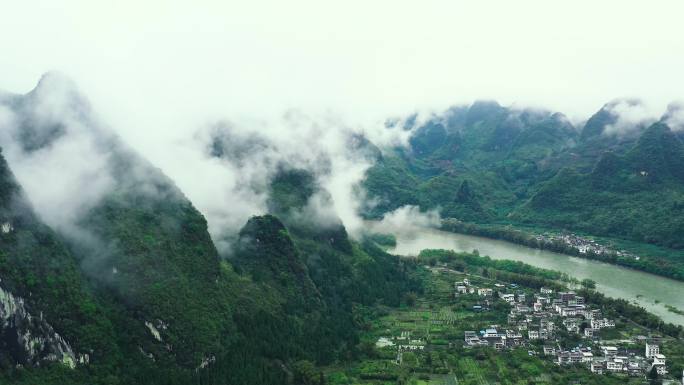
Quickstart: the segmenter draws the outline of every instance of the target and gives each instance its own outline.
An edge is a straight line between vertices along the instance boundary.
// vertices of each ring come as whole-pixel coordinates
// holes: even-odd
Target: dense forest
[[[292,383],[296,368],[304,362],[324,364],[357,356],[359,323],[363,318],[362,307],[380,303],[397,307],[406,292],[421,292],[421,282],[413,277],[415,264],[389,255],[370,242],[358,243],[349,239],[341,222],[331,227],[310,226],[300,219],[290,230],[275,216],[252,217],[240,233],[239,247],[228,260],[219,256],[209,237],[204,219],[170,183],[159,184],[170,192],[161,199],[119,191],[89,213],[87,225],[101,239],[117,245],[93,262],[87,251],[62,239],[36,218],[3,159],[1,164],[3,220],[12,222],[12,231],[0,237],[2,245],[1,261],[2,287],[25,300],[32,314],[43,314],[46,321],[70,343],[75,355],[88,354],[89,365],[77,365],[75,371],[44,359],[39,367],[17,369],[17,364],[29,364],[27,355],[19,349],[2,355],[4,382],[21,383],[185,384],[190,383],[235,384]],[[281,206],[279,212],[287,218],[287,212],[296,208]],[[273,189],[282,189],[283,178],[279,178]],[[18,338],[8,333],[3,338]],[[273,196],[285,197],[281,191]]]
[[[295,384],[315,366],[356,357],[359,353],[359,327],[364,321],[366,307],[375,305],[398,306],[407,293],[422,292],[422,282],[415,277],[416,264],[388,254],[371,241],[352,241],[340,219],[328,214],[325,222],[301,213],[312,195],[328,196],[308,171],[281,165],[269,188],[269,213],[248,219],[229,251],[220,254],[210,236],[206,219],[167,176],[115,137],[92,123],[88,104],[74,95],[69,104],[80,124],[94,138],[90,149],[106,158],[109,186],[94,204],[85,203],[67,216],[73,220],[59,228],[51,228],[37,215],[3,155],[0,160],[0,383],[33,384]],[[47,78],[31,93],[6,97],[2,102],[20,117],[16,140],[19,147],[11,149],[30,156],[54,145],[64,136],[67,123],[55,117],[40,116],[35,106],[43,101]],[[216,151],[212,156],[226,155]]]
[[[494,102],[477,102],[470,106],[452,108],[421,123],[414,117],[388,123],[412,130],[408,147],[397,147],[383,152],[369,171],[363,184],[374,204],[364,212],[368,218],[380,218],[386,213],[405,205],[416,205],[424,210],[439,208],[441,217],[475,225],[533,227],[559,231],[572,231],[662,247],[663,251],[683,248],[684,220],[684,150],[682,131],[674,131],[662,121],[653,124],[637,123],[617,131],[619,115],[615,110],[616,102],[607,104],[581,127],[575,127],[561,114],[535,110],[518,110],[501,107]],[[667,271],[676,263],[677,274],[682,274],[681,261],[652,261],[649,272]]]
[[[360,338],[378,310],[411,305],[425,290],[425,264],[447,263],[458,270],[474,270],[493,279],[522,283],[531,288],[562,285],[569,277],[518,263],[440,251],[425,251],[418,260],[399,258],[382,250],[395,241],[391,236],[370,234],[354,241],[333,208],[332,197],[312,170],[285,163],[274,163],[265,190],[267,211],[248,220],[237,234],[225,234],[232,244],[220,252],[209,233],[206,219],[170,178],[112,134],[92,125],[88,104],[74,96],[72,118],[95,139],[87,145],[107,162],[108,187],[95,202],[82,202],[61,226],[50,226],[36,212],[4,157],[0,155],[0,384],[322,384],[325,378],[319,368],[363,358],[368,346]],[[680,137],[663,123],[642,128],[636,137],[611,142],[596,128],[610,124],[611,114],[603,110],[589,121],[581,134],[560,115],[534,111],[516,112],[485,101],[466,108],[455,108],[417,128],[408,119],[405,128],[414,130],[409,147],[381,151],[361,136],[353,143],[375,162],[363,184],[375,206],[365,211],[371,218],[408,204],[425,209],[439,207],[454,231],[494,231],[489,236],[511,237],[518,232],[498,232],[479,225],[531,223],[621,237],[681,249],[682,220],[683,152]],[[51,147],[65,135],[67,122],[38,115],[35,105],[43,99],[41,84],[33,92],[0,100],[19,117],[15,151],[30,156]],[[627,304],[596,296],[595,301],[672,336],[680,331]],[[257,140],[231,149],[229,140],[210,147],[208,156],[219,163],[264,145]],[[672,261],[659,267],[679,273],[681,266]],[[626,223],[619,232],[611,230],[614,220]],[[311,202],[322,206],[312,211]]]

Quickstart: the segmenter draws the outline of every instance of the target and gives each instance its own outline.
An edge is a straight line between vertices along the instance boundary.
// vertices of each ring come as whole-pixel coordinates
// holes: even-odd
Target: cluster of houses
[[[559,292],[556,298],[552,298],[553,289],[542,288],[539,294],[535,294],[532,307],[520,302],[512,303],[513,307],[510,312],[508,318],[509,325],[515,326],[519,331],[527,331],[529,340],[548,340],[553,338],[557,327],[553,319],[559,319],[563,327],[570,333],[581,333],[588,338],[597,337],[600,330],[606,328],[615,328],[615,321],[602,317],[600,310],[591,308],[585,304],[585,299],[574,292]]]
[[[492,325],[478,332],[465,330],[464,341],[466,347],[487,346],[500,350],[525,345],[527,341],[540,340],[556,342],[543,346],[543,354],[554,358],[558,365],[585,365],[595,374],[614,373],[621,373],[633,376],[640,376],[654,369],[660,375],[667,374],[666,357],[660,352],[658,343],[646,343],[644,356],[612,346],[601,346],[600,351],[592,351],[591,347],[579,346],[568,350],[562,349],[555,337],[559,326],[555,325],[558,321],[568,333],[581,334],[587,338],[599,343],[598,337],[600,329],[615,328],[615,322],[602,316],[600,310],[590,308],[585,302],[584,298],[571,291],[558,293],[553,299],[553,290],[544,287],[534,297],[531,307],[524,293],[507,293],[497,292],[500,298],[512,306],[508,318],[508,326],[501,331],[499,325]],[[468,282],[457,282],[456,289],[458,294],[459,287],[466,286],[467,293],[471,293]],[[484,296],[489,294],[480,294],[481,288],[471,292]]]
[[[491,325],[489,328],[482,330],[478,333],[474,331],[465,331],[465,342],[466,346],[488,346],[493,347],[498,350],[502,350],[505,348],[511,348],[523,345],[524,341],[522,334],[513,330],[507,330],[504,332],[499,332],[496,325]]]
[[[623,250],[615,250],[600,244],[595,241],[580,236],[572,233],[565,234],[555,235],[548,234],[538,235],[535,237],[538,242],[547,243],[561,243],[567,246],[569,246],[575,249],[581,254],[586,254],[590,252],[596,254],[615,254],[618,256],[632,257],[638,260],[639,257]]]
[[[667,374],[666,363],[666,357],[659,350],[659,346],[655,343],[646,343],[645,352],[645,356],[640,356],[634,352],[612,346],[601,346],[600,352],[592,352],[591,347],[577,347],[567,351],[555,351],[555,347],[545,347],[543,352],[547,355],[556,355],[558,365],[585,364],[592,372],[597,374],[612,373],[620,373],[627,374],[631,376],[642,376],[645,372],[649,372],[654,369],[659,375],[663,375]]]
[[[553,289],[543,288],[533,298],[528,298],[524,292],[508,293],[503,291],[504,285],[497,284],[496,292],[499,298],[508,303],[512,307],[508,316],[508,330],[504,333],[499,333],[495,339],[489,332],[487,340],[489,345],[495,347],[520,345],[516,339],[506,343],[498,340],[509,339],[511,335],[515,336],[525,334],[528,340],[553,340],[557,327],[554,320],[559,320],[567,332],[581,334],[591,339],[597,338],[600,330],[606,328],[615,328],[615,321],[602,317],[600,310],[592,309],[585,304],[585,299],[574,292],[561,292],[553,299]],[[467,280],[455,283],[455,295],[474,294],[487,298],[493,296],[495,290],[491,288],[477,288],[471,285]],[[470,333],[465,342],[467,346],[484,345],[482,340],[473,339]],[[478,337],[483,337],[487,332],[483,329]],[[476,305],[473,309],[477,311],[483,305]],[[495,324],[491,329],[499,329]],[[489,303],[486,298],[484,303]]]

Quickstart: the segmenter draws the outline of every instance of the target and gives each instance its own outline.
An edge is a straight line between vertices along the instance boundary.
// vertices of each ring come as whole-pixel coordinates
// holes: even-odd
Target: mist
[[[291,109],[278,118],[267,120],[218,121],[201,127],[190,137],[170,143],[169,157],[161,160],[164,168],[208,220],[210,233],[221,250],[225,252],[229,249],[232,239],[250,216],[266,213],[269,184],[281,168],[306,170],[312,174],[326,196],[315,194],[299,215],[321,226],[333,225],[341,220],[352,235],[358,235],[364,224],[358,212],[365,202],[365,195],[360,185],[367,169],[373,165],[373,154],[364,144],[384,148],[405,145],[412,132],[396,126],[388,127],[382,124],[366,126],[349,126],[342,117],[329,114],[316,116],[309,115]]]
[[[387,228],[399,231],[400,232],[405,231],[412,232],[416,228],[425,228],[429,227],[436,228],[440,227],[441,223],[441,217],[438,209],[434,209],[425,211],[421,211],[419,207],[410,205],[406,205],[384,215],[380,223],[380,228]]]
[[[0,109],[2,150],[39,213],[55,228],[68,228],[83,211],[94,205],[113,184],[107,150],[101,143],[103,137],[116,137],[167,174],[207,218],[211,234],[220,248],[229,247],[230,238],[249,216],[266,212],[267,186],[278,164],[308,169],[332,196],[332,206],[318,196],[307,205],[307,215],[323,223],[338,215],[352,234],[362,223],[356,212],[368,202],[358,184],[374,158],[353,146],[354,138],[365,138],[380,148],[404,145],[411,132],[403,129],[414,112],[418,122],[433,118],[454,105],[467,105],[477,99],[492,99],[518,110],[562,111],[577,127],[609,100],[639,97],[644,103],[613,106],[620,119],[605,132],[617,136],[660,118],[670,103],[681,99],[684,40],[679,16],[684,10],[680,1],[663,1],[659,7],[613,1],[554,4],[528,0],[513,3],[504,1],[403,3],[350,1],[333,5],[310,1],[281,2],[258,1],[248,4],[208,1],[200,7],[190,2],[120,2],[102,5],[80,0],[67,0],[58,4],[43,1],[6,4],[0,17],[0,47],[6,58],[0,62],[0,88],[21,95],[31,90],[42,73],[56,69],[72,79],[39,97],[42,103],[29,112],[37,121],[62,123],[41,125],[64,130],[51,147],[31,152],[17,143],[20,118],[6,109]],[[665,119],[675,129],[683,129],[681,109],[671,109]],[[211,152],[217,137],[224,137],[224,157]],[[79,107],[63,103],[74,98],[74,83],[78,88]],[[49,130],[36,133],[36,140],[55,134]]]
[[[624,136],[632,136],[636,134],[643,128],[652,124],[657,121],[662,114],[659,114],[641,101],[636,99],[629,99],[625,100],[617,100],[608,104],[603,108],[616,117],[615,123],[607,125],[604,130],[602,135],[623,137]]]
[[[229,253],[239,231],[251,216],[268,212],[269,185],[280,169],[301,169],[310,172],[321,189],[298,214],[319,226],[333,226],[342,221],[352,235],[357,235],[363,225],[359,212],[365,197],[360,185],[367,169],[372,166],[379,146],[383,148],[405,145],[411,132],[400,127],[381,124],[368,126],[348,125],[342,117],[329,114],[314,117],[297,110],[290,110],[279,117],[267,120],[220,120],[189,128],[179,136],[159,137],[166,150],[155,157],[170,178],[207,219],[210,233],[221,254]],[[158,198],[167,193],[157,187],[164,184],[163,178],[121,141],[116,128],[106,125],[73,81],[61,73],[50,73],[43,76],[35,89],[25,95],[9,95],[0,108],[0,147],[36,210],[46,223],[73,240],[93,244],[92,249],[107,249],[107,245],[100,245],[79,222],[86,213],[114,191],[134,191]]]
[[[75,83],[62,76],[54,74],[43,76],[35,89],[20,100],[13,110],[0,103],[0,145],[12,171],[27,194],[33,206],[47,224],[61,232],[72,233],[77,231],[77,223],[83,214],[99,203],[103,196],[114,189],[115,182],[109,164],[113,148],[111,144],[112,134],[90,119],[88,102],[79,96]]]

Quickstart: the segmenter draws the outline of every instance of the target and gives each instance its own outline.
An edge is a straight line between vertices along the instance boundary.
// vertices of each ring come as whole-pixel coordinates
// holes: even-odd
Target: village
[[[546,233],[536,235],[535,238],[538,242],[549,244],[559,243],[577,250],[578,253],[582,255],[590,254],[603,255],[614,254],[619,257],[628,257],[639,261],[640,257],[624,250],[616,250],[601,244],[591,239],[588,239],[573,233],[555,234],[550,234]]]
[[[662,337],[642,329],[625,328],[626,320],[621,321],[621,328],[616,328],[616,320],[604,315],[601,310],[573,291],[558,291],[545,287],[533,289],[512,283],[500,282],[462,273],[459,280],[450,284],[450,303],[455,312],[446,307],[425,313],[421,316],[392,322],[387,331],[396,330],[394,335],[380,335],[375,342],[376,349],[394,351],[393,364],[400,367],[404,364],[408,353],[413,360],[416,355],[428,355],[446,345],[479,351],[483,348],[500,353],[505,361],[506,352],[525,352],[530,358],[534,357],[560,367],[575,368],[582,367],[596,376],[622,376],[640,381],[657,374],[658,378],[668,378],[669,384],[684,384],[684,373],[671,373],[668,369],[668,359],[661,349]],[[445,275],[453,270],[438,266],[430,268],[433,273]],[[461,342],[455,341],[452,331],[461,329]],[[424,322],[428,327],[419,327]],[[634,334],[636,329],[643,334]],[[472,326],[470,330],[463,327]]]
[[[633,376],[644,376],[653,369],[662,376],[667,374],[666,358],[660,351],[658,338],[639,337],[645,344],[643,355],[636,351],[623,349],[605,343],[600,339],[601,330],[615,328],[615,321],[603,317],[600,310],[594,309],[586,303],[584,298],[571,291],[556,293],[551,289],[543,288],[531,298],[521,291],[515,293],[509,292],[516,287],[512,284],[508,289],[496,291],[497,295],[511,306],[507,325],[503,329],[498,325],[489,325],[481,331],[464,331],[464,341],[466,346],[488,346],[500,350],[522,346],[529,346],[531,342],[543,341],[542,355],[551,358],[559,365],[583,364],[595,374],[614,373],[623,373]],[[507,288],[503,285],[496,283],[496,289],[475,287],[467,279],[455,283],[455,296],[466,294],[476,294],[483,298],[483,302],[486,306],[494,295],[495,290]],[[556,337],[560,328],[570,334],[580,335],[587,342],[573,347],[562,346],[562,339]],[[529,354],[539,354],[535,350],[530,350]],[[482,305],[473,309],[479,311]],[[588,346],[597,345],[598,349]]]

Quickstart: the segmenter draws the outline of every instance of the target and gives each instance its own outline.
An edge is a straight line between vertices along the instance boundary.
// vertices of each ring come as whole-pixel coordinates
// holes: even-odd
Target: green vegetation
[[[684,250],[674,250],[652,245],[610,238],[597,238],[601,243],[617,250],[625,250],[633,255],[620,255],[615,252],[599,253],[589,250],[583,253],[576,247],[557,240],[550,241],[539,238],[539,234],[550,234],[543,228],[530,228],[521,226],[481,224],[466,223],[453,218],[449,218],[442,221],[442,230],[503,240],[534,248],[543,249],[565,254],[602,261],[608,263],[615,264],[677,279],[684,280]],[[638,260],[634,255],[639,256]]]
[[[0,222],[8,220],[15,226],[8,234],[0,234],[0,271],[2,287],[27,300],[34,315],[41,314],[72,346],[77,354],[89,354],[90,363],[70,369],[60,363],[45,363],[38,367],[17,367],[13,357],[2,354],[0,383],[39,384],[285,384],[318,383],[310,367],[359,356],[359,335],[368,305],[398,306],[408,293],[423,292],[415,264],[387,254],[372,241],[357,243],[350,240],[339,220],[326,226],[296,215],[317,187],[311,184],[308,195],[298,201],[296,194],[307,190],[289,188],[288,182],[301,183],[306,173],[284,173],[273,185],[273,211],[285,218],[283,222],[273,215],[251,218],[242,231],[230,259],[220,258],[208,233],[205,219],[164,175],[133,155],[117,159],[117,187],[83,217],[80,225],[89,232],[87,242],[66,242],[36,219],[3,160],[0,164]],[[138,182],[136,171],[146,175],[145,185]]]
[[[590,257],[679,279],[684,279],[684,184],[684,147],[679,136],[661,122],[640,130],[630,137],[620,137],[603,134],[605,126],[614,122],[616,117],[605,107],[588,121],[580,134],[561,115],[542,112],[508,110],[494,103],[478,102],[467,108],[455,107],[415,129],[408,148],[388,149],[368,172],[364,185],[371,198],[379,202],[365,213],[371,219],[405,205],[419,205],[423,210],[439,208],[449,230],[533,244],[538,241],[514,231],[532,226],[555,232],[567,230],[601,237],[641,257],[637,260],[615,255],[587,255]]]
[[[430,267],[431,273],[425,276],[425,290],[412,305],[406,304],[399,308],[375,307],[369,310],[369,318],[361,336],[360,360],[328,366],[324,370],[327,384],[349,385],[354,384],[564,384],[571,383],[594,384],[641,384],[644,379],[611,374],[605,375],[592,374],[583,366],[560,366],[552,361],[556,358],[544,356],[539,343],[500,352],[490,347],[465,347],[463,341],[464,331],[479,330],[487,325],[505,325],[510,306],[495,297],[486,311],[473,311],[473,305],[482,304],[482,298],[476,294],[464,294],[454,298],[454,282],[468,278],[474,287],[498,285],[509,287],[512,282],[519,283],[517,289],[529,295],[539,291],[523,284],[538,279],[537,274],[541,273],[548,278],[544,283],[546,287],[563,288],[562,282],[555,280],[562,274],[527,266],[520,267],[515,263],[498,264],[493,260],[473,254],[426,249],[417,259],[429,266],[436,260],[436,267]],[[641,324],[647,321],[640,311],[603,297],[591,297],[591,301],[598,299],[605,314],[618,317],[619,321],[616,329],[602,330],[602,338],[618,340],[649,333],[648,328]],[[671,363],[668,367],[676,370],[684,364],[684,351],[680,340],[666,339],[662,345]],[[591,340],[584,340],[560,330],[562,344],[583,343],[596,347]],[[396,344],[408,343],[408,339],[416,341],[424,349],[398,351]],[[513,271],[518,271],[517,281],[501,280]],[[382,338],[389,338],[395,345],[375,345]],[[643,344],[627,347],[643,351]],[[589,289],[580,294],[595,293]],[[395,338],[408,335],[406,340]]]
[[[391,234],[386,234],[374,233],[365,236],[370,241],[375,243],[379,246],[385,248],[395,247],[397,243],[395,236]]]
[[[675,314],[684,315],[684,310],[682,310],[674,306],[667,304],[664,306],[666,307],[668,311],[675,313]]]

